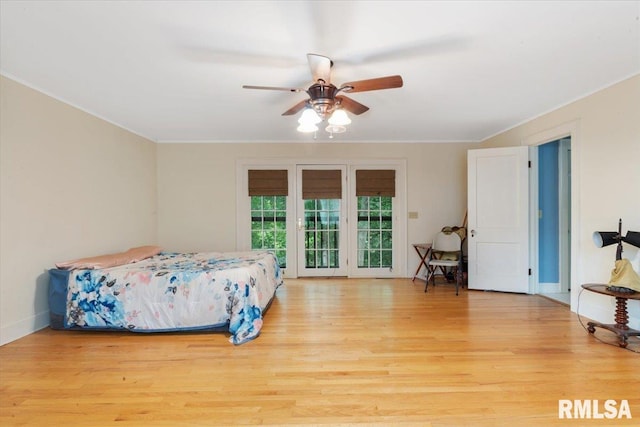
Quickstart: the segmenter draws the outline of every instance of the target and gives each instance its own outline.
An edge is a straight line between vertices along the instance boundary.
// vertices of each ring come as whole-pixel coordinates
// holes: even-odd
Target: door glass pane
[[[286,268],[286,254],[287,250],[286,245],[287,240],[286,229],[286,196],[251,196],[251,249],[260,249],[272,251],[276,255],[280,268]]]
[[[358,256],[357,263],[358,268],[391,268],[393,258],[392,223],[392,197],[388,196],[357,196],[358,213],[357,224],[358,229],[357,248],[357,252]]]
[[[315,199],[313,200],[304,200],[305,210],[304,216],[305,220],[305,268],[339,268],[339,243],[340,199]]]

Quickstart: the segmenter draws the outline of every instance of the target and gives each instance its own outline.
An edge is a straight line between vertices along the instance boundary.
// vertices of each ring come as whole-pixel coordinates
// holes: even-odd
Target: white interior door
[[[347,276],[347,231],[346,218],[347,206],[346,165],[303,165],[297,167],[297,198],[296,209],[297,231],[297,272],[299,277],[324,276]],[[340,196],[312,198],[304,198],[303,194],[305,170],[327,170],[340,172]]]
[[[529,293],[529,185],[528,146],[472,150],[468,150],[468,289],[491,290],[524,293]]]

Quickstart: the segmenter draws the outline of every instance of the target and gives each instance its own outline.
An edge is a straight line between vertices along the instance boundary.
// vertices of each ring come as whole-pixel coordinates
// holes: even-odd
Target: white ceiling
[[[242,89],[242,84],[307,88],[312,82],[305,54],[314,53],[330,56],[334,62],[332,82],[339,86],[343,82],[400,74],[404,80],[403,88],[350,94],[351,98],[371,108],[368,112],[354,117],[347,133],[337,135],[333,142],[460,142],[481,140],[639,73],[640,69],[640,1],[254,1],[51,1],[35,2],[1,0],[0,73],[156,142],[308,142],[314,136],[295,132],[297,116],[280,115],[305,97],[304,93]],[[319,131],[317,141],[329,140],[325,131]]]

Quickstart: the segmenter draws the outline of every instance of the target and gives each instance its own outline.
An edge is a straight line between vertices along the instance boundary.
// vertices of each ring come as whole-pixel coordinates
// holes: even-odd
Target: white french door
[[[298,184],[296,197],[297,273],[298,277],[339,276],[346,276],[348,272],[347,267],[347,227],[346,216],[347,202],[346,169],[346,165],[298,165],[296,175]],[[303,196],[305,171],[330,171],[339,172],[340,187],[338,193],[327,197],[321,196]]]
[[[529,293],[529,191],[528,146],[468,150],[468,248],[468,289],[490,290],[525,293]]]

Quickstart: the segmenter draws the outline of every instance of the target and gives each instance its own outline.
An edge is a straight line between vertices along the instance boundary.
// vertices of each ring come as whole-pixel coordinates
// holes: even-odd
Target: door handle
[[[472,238],[473,237],[474,237],[476,232],[473,228],[470,232]]]
[[[298,231],[301,231],[305,229],[302,218],[298,218],[297,221],[297,227]]]

